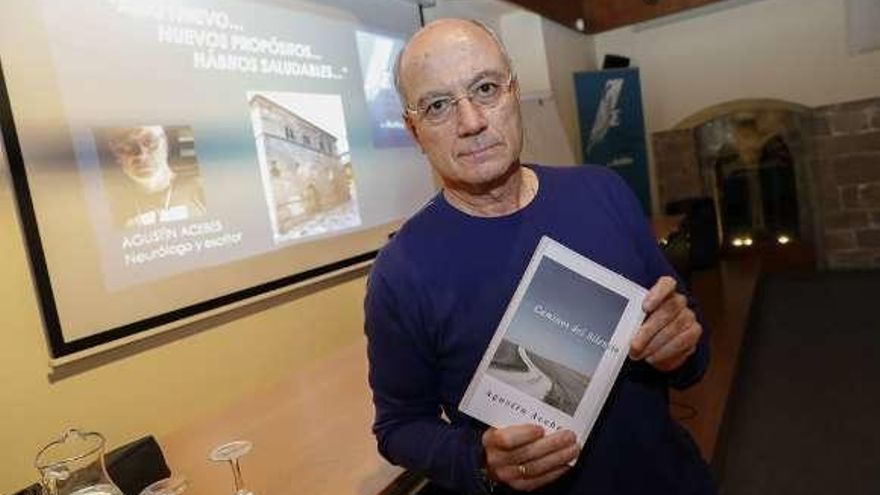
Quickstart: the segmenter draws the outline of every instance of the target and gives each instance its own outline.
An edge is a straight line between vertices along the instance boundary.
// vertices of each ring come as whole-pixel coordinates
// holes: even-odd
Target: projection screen
[[[176,1],[119,0],[6,0],[0,7],[0,114],[3,136],[53,358],[58,358],[184,320],[368,261],[406,217],[423,204],[436,190],[429,167],[405,131],[392,81],[393,62],[404,41],[419,25],[418,6],[401,0],[341,1],[198,0]]]

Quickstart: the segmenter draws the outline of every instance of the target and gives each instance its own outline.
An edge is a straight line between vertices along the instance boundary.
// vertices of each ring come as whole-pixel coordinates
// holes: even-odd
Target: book
[[[462,412],[491,426],[502,427],[526,423],[539,424],[549,433],[567,428],[577,435],[579,445],[583,447],[627,356],[631,338],[645,317],[641,307],[648,290],[544,235],[540,241],[459,405]]]

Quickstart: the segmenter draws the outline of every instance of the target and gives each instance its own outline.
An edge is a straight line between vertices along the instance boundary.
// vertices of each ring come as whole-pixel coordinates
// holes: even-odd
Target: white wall
[[[607,52],[629,56],[640,69],[648,132],[667,130],[689,115],[714,104],[742,98],[775,98],[811,106],[816,106],[877,96],[880,92],[880,50],[851,56],[847,44],[845,0],[763,0],[749,2],[731,1],[652,24],[618,29],[595,36],[596,52],[600,60]]]
[[[514,64],[521,93],[525,95],[536,94],[545,94],[551,92],[551,86],[542,27],[542,18],[536,14],[523,10],[501,15],[499,20],[500,30],[499,34]]]
[[[545,18],[542,22],[547,64],[552,90],[556,100],[560,117],[578,163],[582,162],[582,152],[577,111],[577,104],[574,85],[574,72],[593,70],[597,69],[593,37],[586,36]]]

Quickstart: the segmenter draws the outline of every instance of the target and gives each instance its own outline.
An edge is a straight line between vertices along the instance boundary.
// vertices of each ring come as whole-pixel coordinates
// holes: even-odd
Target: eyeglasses
[[[426,98],[413,105],[407,105],[405,110],[408,114],[415,115],[419,121],[432,125],[441,125],[449,122],[456,113],[458,102],[465,98],[481,110],[486,110],[494,108],[508,92],[513,85],[515,79],[512,74],[507,77],[506,81],[491,77],[482,78],[470,86],[467,90],[457,95],[440,95]]]

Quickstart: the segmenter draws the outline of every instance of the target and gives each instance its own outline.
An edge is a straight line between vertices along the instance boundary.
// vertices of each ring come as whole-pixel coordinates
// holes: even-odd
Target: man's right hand
[[[504,483],[519,491],[531,491],[554,481],[570,469],[568,463],[577,458],[579,451],[575,434],[568,430],[562,430],[546,435],[540,425],[524,424],[497,429],[493,428],[486,430],[482,436],[482,443],[485,454],[485,466],[488,476],[496,481]]]

